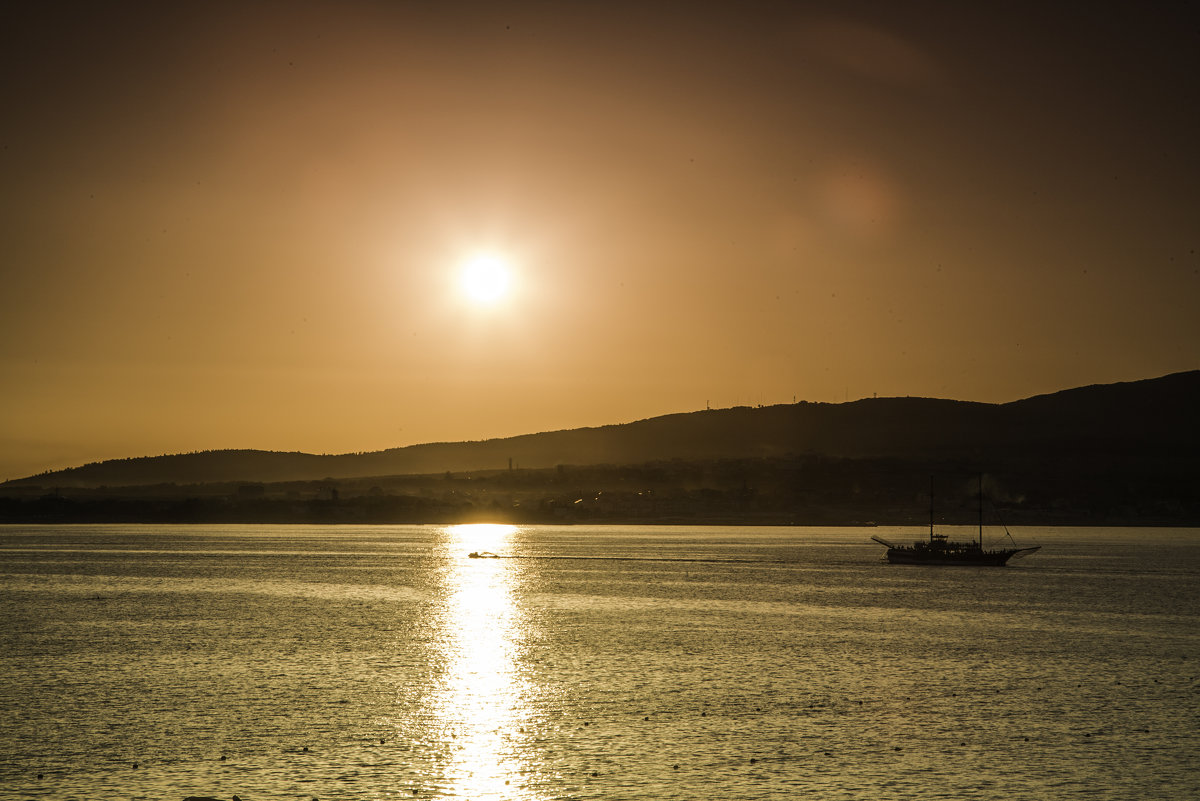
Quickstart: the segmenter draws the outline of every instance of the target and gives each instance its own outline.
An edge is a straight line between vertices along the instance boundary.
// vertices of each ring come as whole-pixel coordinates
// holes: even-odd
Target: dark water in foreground
[[[0,799],[180,799],[191,794],[260,799],[786,799],[1182,799],[1200,797],[1200,530],[1025,529],[1014,533],[1023,544],[1041,543],[1044,550],[1006,568],[928,568],[885,565],[869,534],[910,540],[920,529],[553,527],[46,527],[0,526]],[[475,549],[531,558],[468,560]]]

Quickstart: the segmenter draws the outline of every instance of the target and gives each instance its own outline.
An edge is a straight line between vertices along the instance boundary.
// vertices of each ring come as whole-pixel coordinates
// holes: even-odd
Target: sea
[[[888,565],[871,535],[907,542],[928,534],[919,527],[420,526],[9,526],[0,529],[0,799],[417,799],[1122,799],[1197,799],[1200,787],[1200,529],[1017,527],[1011,537],[1042,549],[1003,568]],[[973,529],[949,530],[950,539],[972,538]]]

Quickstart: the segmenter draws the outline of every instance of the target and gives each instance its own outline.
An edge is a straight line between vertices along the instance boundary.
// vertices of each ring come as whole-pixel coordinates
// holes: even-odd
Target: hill
[[[931,475],[935,480],[940,521],[973,522],[978,473],[985,473],[986,493],[1009,524],[1200,525],[1200,482],[1196,481],[1196,453],[1200,451],[1200,370],[1129,383],[1082,387],[1000,405],[924,398],[869,399],[839,404],[808,403],[675,414],[618,425],[551,432],[477,442],[435,443],[364,454],[323,455],[253,451],[221,451],[108,461],[0,484],[0,522],[447,523],[471,521],[738,524],[926,523]]]
[[[1200,442],[1200,370],[1139,381],[1076,388],[1001,405],[925,398],[878,398],[838,404],[802,403],[755,408],[743,407],[675,414],[622,424],[532,434],[474,442],[432,443],[366,453],[331,455],[240,450],[229,450],[112,460],[10,481],[0,487],[113,487],[176,483],[307,481],[505,469],[512,463],[526,470],[566,465],[626,465],[667,460],[760,459],[813,454],[832,458],[967,461],[986,467],[1033,462],[1073,465],[1083,460],[1108,464],[1149,460],[1155,463],[1194,454]]]

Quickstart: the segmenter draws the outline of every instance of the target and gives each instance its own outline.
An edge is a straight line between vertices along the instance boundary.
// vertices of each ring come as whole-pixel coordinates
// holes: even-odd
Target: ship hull
[[[887,553],[887,561],[892,564],[963,566],[1004,566],[1016,551],[1008,551],[956,554],[918,553],[910,552],[900,549],[890,549]]]

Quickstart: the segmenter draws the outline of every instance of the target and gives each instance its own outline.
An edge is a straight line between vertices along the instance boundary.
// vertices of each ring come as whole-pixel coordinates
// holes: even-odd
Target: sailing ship
[[[967,542],[951,542],[945,534],[939,534],[934,532],[933,483],[931,477],[929,539],[915,542],[911,545],[901,545],[890,542],[878,536],[871,539],[889,548],[886,554],[887,561],[892,564],[986,566],[1004,566],[1012,557],[1021,558],[1039,550],[1041,546],[1019,547],[1002,548],[986,549],[983,543],[983,496],[981,475],[979,479],[979,530],[978,539]],[[1012,538],[1005,528],[1010,543]]]

